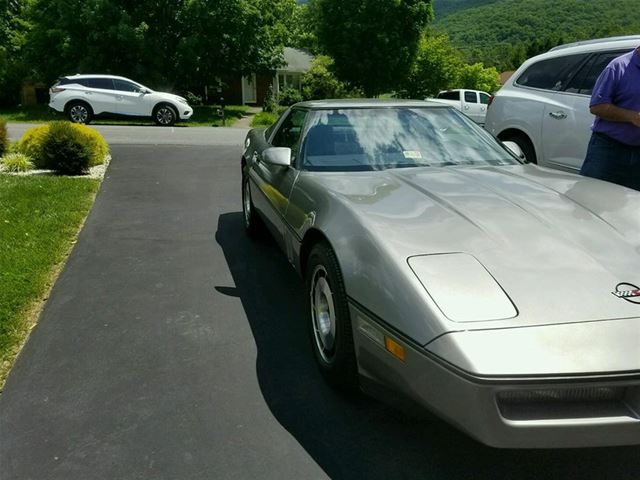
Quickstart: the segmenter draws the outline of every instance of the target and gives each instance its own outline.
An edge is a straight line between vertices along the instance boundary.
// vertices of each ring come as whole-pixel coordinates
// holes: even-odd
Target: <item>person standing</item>
[[[592,133],[585,160],[580,172],[583,175],[619,184],[640,191],[640,46],[637,49],[614,59],[602,72],[595,84],[590,103],[590,110],[596,117],[592,127]]]

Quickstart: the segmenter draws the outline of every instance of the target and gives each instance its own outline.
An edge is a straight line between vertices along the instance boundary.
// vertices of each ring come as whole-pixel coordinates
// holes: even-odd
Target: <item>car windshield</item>
[[[519,164],[517,160],[489,134],[462,115],[452,109],[446,108],[411,107],[351,108],[329,110],[319,110],[311,113],[302,147],[303,168],[307,170],[341,171],[354,170],[379,170],[391,168],[462,165],[474,165],[478,166]]]

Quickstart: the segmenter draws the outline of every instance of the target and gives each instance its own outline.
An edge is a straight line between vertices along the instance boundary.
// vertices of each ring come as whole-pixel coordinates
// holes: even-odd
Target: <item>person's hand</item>
[[[640,112],[635,112],[631,119],[631,123],[637,127],[640,128]]]

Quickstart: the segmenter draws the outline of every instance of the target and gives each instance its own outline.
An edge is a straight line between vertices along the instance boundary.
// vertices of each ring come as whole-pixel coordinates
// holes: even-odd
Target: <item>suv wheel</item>
[[[66,113],[68,118],[72,123],[76,123],[89,124],[93,116],[93,112],[90,106],[83,102],[78,101],[69,103],[66,108]]]
[[[153,115],[153,118],[156,124],[163,126],[170,126],[176,123],[177,117],[177,113],[174,108],[168,105],[161,105],[155,108]]]

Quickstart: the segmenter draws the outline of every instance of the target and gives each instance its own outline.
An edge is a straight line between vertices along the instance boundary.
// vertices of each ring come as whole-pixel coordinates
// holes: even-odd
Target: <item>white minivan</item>
[[[88,124],[95,115],[115,115],[119,116],[152,118],[157,124],[164,126],[173,125],[176,121],[189,119],[193,115],[193,110],[184,98],[173,94],[162,92],[157,92],[127,78],[109,75],[75,75],[62,77],[50,88],[50,107],[59,112],[65,113],[71,122]]]
[[[584,160],[591,132],[590,128],[594,118],[589,109],[591,93],[598,76],[613,59],[640,46],[640,35],[577,42],[556,47],[546,53],[527,60],[495,95],[488,109],[484,127],[501,141],[513,141],[522,149],[527,161],[541,165],[576,172],[580,169]]]

